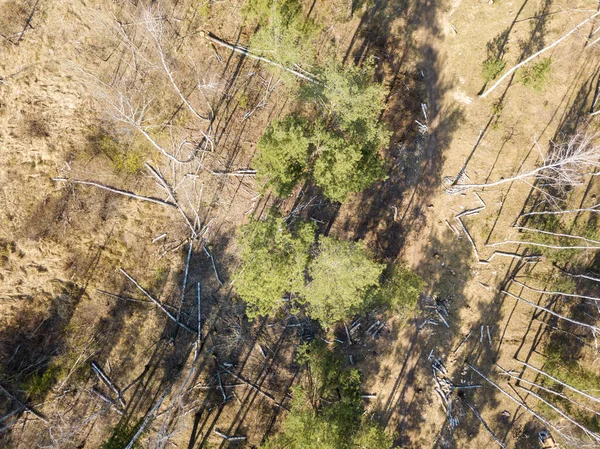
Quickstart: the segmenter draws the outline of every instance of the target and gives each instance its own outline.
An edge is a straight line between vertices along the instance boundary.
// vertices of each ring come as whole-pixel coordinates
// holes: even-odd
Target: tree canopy
[[[413,311],[425,283],[418,275],[405,266],[385,269],[385,265],[377,262],[361,243],[340,240],[334,237],[321,237],[315,246],[315,227],[310,223],[297,222],[291,227],[281,218],[269,214],[265,220],[252,220],[241,228],[239,236],[239,246],[241,250],[241,265],[236,274],[234,284],[239,297],[247,303],[247,315],[251,318],[276,313],[287,299],[292,306],[305,305],[306,314],[327,328],[342,320],[376,305],[387,311],[405,316]]]
[[[306,120],[301,119],[294,116],[287,116],[283,120],[272,122],[258,142],[259,155],[254,160],[254,166],[261,181],[267,181],[266,185],[274,191],[278,196],[283,197],[289,195],[294,187],[302,177],[308,163],[311,151],[312,141]]]
[[[363,417],[364,410],[360,394],[361,375],[356,369],[345,369],[339,356],[330,351],[319,340],[299,347],[296,361],[305,366],[305,373],[302,384],[294,390],[294,396],[291,410],[286,417],[281,432],[269,440],[261,449],[304,449],[308,448],[321,449],[388,449],[392,447],[392,439],[380,425]]]
[[[414,311],[417,305],[418,299],[426,284],[424,280],[417,274],[405,265],[391,266],[384,274],[380,288],[374,293],[373,302],[383,307],[387,310],[400,316],[405,318]]]
[[[291,67],[295,64],[311,64],[314,59],[314,46],[310,41],[315,37],[317,28],[313,21],[304,16],[301,3],[297,0],[250,0],[246,5],[243,11],[247,21],[258,23],[259,29],[250,40],[250,49],[254,52],[265,56],[287,67]]]
[[[284,220],[270,215],[264,221],[252,220],[241,228],[238,243],[241,249],[241,255],[242,265],[235,278],[235,287],[238,294],[247,303],[247,315],[252,318],[261,315],[267,315],[277,310],[283,303],[283,297],[287,294],[300,291],[304,284],[304,272],[309,256],[309,249],[314,240],[314,229],[312,225],[307,223],[300,223],[292,232]]]
[[[383,109],[386,90],[383,86],[372,81],[373,71],[371,67],[344,67],[335,63],[318,73],[323,82],[311,84],[305,87],[302,97],[315,107],[312,112],[304,112],[310,117],[306,119],[291,115],[271,124],[258,144],[259,155],[254,162],[259,178],[270,180],[267,185],[279,196],[289,195],[296,184],[306,175],[310,175],[326,196],[333,201],[343,202],[350,192],[359,192],[385,176],[384,162],[379,153],[389,142],[390,133],[378,117]]]
[[[310,280],[303,290],[303,295],[307,305],[307,312],[311,317],[320,321],[324,326],[329,327],[336,322],[362,310],[370,292],[378,287],[380,278],[385,266],[374,261],[360,243],[343,241],[330,237],[321,237],[319,244],[318,255],[310,262],[308,270]]]

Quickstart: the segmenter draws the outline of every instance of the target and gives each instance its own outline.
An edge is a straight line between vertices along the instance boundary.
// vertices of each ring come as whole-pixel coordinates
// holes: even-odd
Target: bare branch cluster
[[[541,162],[537,168],[524,172],[512,177],[504,178],[494,182],[481,184],[456,184],[445,190],[447,194],[458,194],[469,190],[493,187],[516,181],[521,181],[533,186],[534,181],[540,184],[534,187],[539,190],[550,187],[562,192],[568,187],[577,186],[583,184],[585,175],[595,175],[597,170],[600,166],[600,146],[597,133],[578,132],[563,142],[552,142],[550,151],[544,155],[540,150]],[[549,194],[546,189],[544,194]],[[539,146],[535,144],[539,151]]]

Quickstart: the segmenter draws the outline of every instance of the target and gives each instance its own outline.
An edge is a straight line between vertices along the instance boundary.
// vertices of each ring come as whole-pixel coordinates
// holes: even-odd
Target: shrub
[[[21,385],[21,389],[25,390],[30,400],[38,401],[43,399],[50,391],[52,387],[56,382],[62,370],[56,365],[49,365],[41,375],[38,371],[30,375]]]
[[[251,50],[285,66],[290,67],[296,64],[307,66],[314,61],[314,46],[311,41],[315,38],[317,29],[314,23],[303,15],[301,3],[297,0],[250,0],[243,9],[243,13],[247,21],[258,23],[260,29],[250,38],[250,46]]]
[[[540,60],[536,63],[522,69],[520,79],[522,84],[535,90],[540,91],[545,87],[549,79],[551,70],[552,58],[548,57]]]
[[[482,76],[485,83],[487,83],[497,78],[500,74],[505,68],[506,64],[503,60],[495,56],[491,56],[483,62],[482,67]]]

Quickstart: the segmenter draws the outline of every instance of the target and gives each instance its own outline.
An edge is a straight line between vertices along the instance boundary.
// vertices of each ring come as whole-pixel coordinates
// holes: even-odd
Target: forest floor
[[[205,239],[217,266],[200,247],[193,248],[185,299],[195,304],[195,286],[202,284],[204,330],[199,362],[193,370],[194,341],[153,308],[104,294],[140,298],[117,268],[123,268],[166,304],[177,305],[187,249],[186,225],[173,219],[177,212],[98,191],[63,186],[50,179],[61,176],[92,180],[150,196],[161,196],[149,176],[115,173],[112,161],[94,151],[94,131],[105,125],[107,118],[92,89],[87,71],[93,65],[116,67],[114,78],[132,61],[115,62],[108,43],[99,38],[93,5],[59,1],[27,4],[36,11],[24,32],[2,21],[4,41],[0,49],[0,295],[2,384],[23,399],[31,390],[37,367],[68,367],[59,377],[62,384],[38,396],[33,404],[57,424],[41,434],[34,416],[2,435],[7,447],[31,447],[38,442],[63,448],[83,440],[86,447],[98,447],[111,430],[128,432],[168,387],[175,391],[193,383],[198,393],[162,412],[153,430],[182,447],[226,447],[213,430],[248,436],[248,443],[257,445],[281,418],[298,372],[292,361],[294,345],[313,335],[314,327],[305,319],[245,321],[240,303],[232,299],[231,276],[237,260],[234,238],[237,227],[251,215],[259,217],[275,200],[261,197],[253,179],[182,176],[181,181],[203,206],[202,222],[210,225]],[[450,428],[436,392],[430,355],[441,357],[454,383],[473,381],[483,387],[466,395],[494,431],[511,448],[536,447],[540,424],[465,367],[465,360],[489,375],[496,363],[506,369],[519,369],[514,360],[536,361],[536,348],[544,337],[545,325],[531,315],[531,309],[499,292],[517,273],[546,272],[545,262],[530,263],[493,252],[521,250],[517,245],[485,247],[515,236],[512,225],[531,193],[530,185],[513,183],[507,188],[451,196],[445,193],[446,177],[456,177],[462,170],[473,183],[497,180],[534,166],[539,157],[536,141],[545,149],[550,141],[576,126],[594,94],[600,62],[597,49],[583,47],[590,26],[551,51],[551,77],[539,91],[523,85],[515,75],[485,99],[477,98],[482,88],[481,65],[490,52],[502,54],[509,68],[524,55],[546,46],[589,14],[590,1],[476,1],[381,0],[330,31],[347,64],[375,56],[378,78],[391,88],[382,118],[394,133],[387,155],[389,177],[341,206],[312,202],[308,190],[279,205],[287,213],[299,207],[332,235],[365,241],[381,261],[411,265],[429,284],[417,316],[404,323],[392,318],[374,340],[363,332],[380,317],[374,311],[352,340],[337,347],[364,375],[364,392],[376,394],[366,408],[407,448],[493,447],[494,442],[473,414],[465,409],[455,430]],[[205,74],[219,73],[212,103],[219,106],[219,168],[250,167],[256,141],[269,120],[288,108],[284,92],[274,94],[248,121],[242,118],[263,95],[256,62],[224,54],[221,63],[207,45],[194,46],[196,29],[189,32],[197,61],[208,61]],[[90,361],[98,362],[123,391],[128,405],[122,417],[93,393],[99,382],[88,370]],[[217,2],[215,14],[229,19],[201,24],[225,39],[246,41],[240,34],[239,2]],[[214,378],[225,362],[252,384],[223,405]],[[428,308],[439,297],[449,308],[448,326],[424,323],[438,318]],[[456,215],[485,206],[463,220],[477,249],[473,249]],[[600,193],[593,183],[579,197],[582,204]],[[314,14],[326,14],[326,6],[315,1]],[[3,412],[12,409],[16,401],[4,397]],[[15,2],[2,0],[1,7],[8,12]],[[243,382],[230,374],[226,383]],[[183,311],[193,316],[194,304]]]

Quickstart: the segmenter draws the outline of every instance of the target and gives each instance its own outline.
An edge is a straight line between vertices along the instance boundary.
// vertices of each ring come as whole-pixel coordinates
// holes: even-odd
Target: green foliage
[[[373,261],[370,255],[359,243],[342,241],[328,237],[323,237],[320,242],[318,255],[311,262],[308,269],[310,281],[304,289],[304,299],[307,304],[307,312],[311,317],[320,321],[325,327],[329,327],[336,322],[362,310],[372,290],[378,287],[380,277],[385,265]]]
[[[545,366],[545,371],[551,375],[570,385],[575,388],[586,391],[596,391],[600,390],[600,375],[593,371],[588,370],[579,365],[577,360],[572,359],[571,354],[566,354],[564,348],[557,344],[546,346],[547,362]]]
[[[38,401],[43,399],[50,391],[52,387],[55,383],[61,372],[61,368],[55,365],[51,365],[41,374],[35,372],[28,377],[25,381],[21,383],[21,389],[26,391],[30,400]]]
[[[490,56],[483,62],[482,67],[482,76],[485,83],[487,83],[497,78],[504,69],[506,64],[502,59],[495,56]]]
[[[101,129],[96,129],[88,138],[88,152],[94,155],[102,154],[110,160],[113,168],[116,172],[134,175],[142,171],[144,167],[145,155],[145,151],[139,146],[133,146],[125,149],[116,137]]]
[[[369,141],[368,136],[357,133],[358,129],[350,130],[356,132],[344,132],[325,130],[315,135],[317,152],[318,156],[314,164],[313,175],[316,184],[322,188],[325,196],[334,201],[343,202],[350,192],[360,192],[376,181],[385,177],[385,165],[377,150],[390,140],[385,136],[379,136]]]
[[[247,313],[250,318],[273,313],[279,310],[287,297],[292,305],[302,304],[306,306],[306,313],[325,327],[330,327],[338,321],[376,305],[405,317],[414,311],[419,296],[425,284],[421,278],[405,266],[392,269],[381,285],[380,281],[385,265],[374,261],[369,253],[360,243],[343,241],[329,237],[321,237],[312,259],[309,252],[314,242],[315,230],[313,224],[301,223],[290,229],[283,219],[269,215],[265,221],[253,220],[241,228],[238,242],[241,250],[241,265],[236,274],[234,283],[238,296],[247,303]]]
[[[290,67],[294,64],[310,65],[314,59],[314,46],[311,41],[315,38],[317,28],[311,20],[303,15],[301,3],[297,0],[250,0],[243,10],[246,20],[250,22],[255,22],[259,24],[259,29],[250,40],[250,49],[255,52],[281,64],[286,67]]]
[[[419,296],[427,283],[408,267],[401,265],[390,270],[391,272],[381,284],[381,288],[377,290],[374,296],[375,303],[384,307],[394,313],[398,314],[404,319],[414,312],[416,308]]]
[[[291,231],[283,219],[270,216],[264,221],[253,220],[241,228],[238,242],[241,250],[242,265],[236,276],[235,284],[237,293],[248,305],[247,313],[250,318],[271,313],[279,309],[283,302],[283,295],[300,291],[304,283],[304,273],[309,257],[308,251],[314,240],[314,228],[311,224],[303,223]]]
[[[521,70],[520,82],[524,85],[530,87],[538,91],[542,90],[548,82],[551,70],[552,58],[548,57],[540,60],[534,64],[527,66]]]
[[[562,339],[556,339],[545,346],[546,363],[543,369],[550,375],[573,387],[585,391],[592,392],[600,390],[600,376],[597,372],[587,369],[580,365],[580,360],[568,346],[564,345]],[[546,400],[555,404],[559,403],[562,408],[577,421],[593,432],[600,432],[600,421],[597,415],[593,415],[575,406],[571,403],[554,395],[546,394]],[[546,387],[560,392],[564,387],[548,378],[543,378],[542,383]]]
[[[542,254],[550,260],[561,266],[569,262],[574,262],[578,255],[582,254],[584,250],[574,249],[556,249],[536,246],[535,251]],[[568,233],[569,231],[561,222],[558,215],[537,215],[528,223],[528,227],[556,233]],[[551,246],[568,246],[573,245],[573,241],[569,239],[565,239],[554,235],[524,231],[521,235],[524,240]],[[576,234],[576,230],[571,231]]]
[[[368,66],[363,68],[334,65],[327,68],[320,73],[321,84],[310,83],[305,89],[303,96],[316,106],[315,116],[320,117],[312,122],[289,116],[271,125],[259,143],[259,155],[255,163],[259,178],[269,179],[269,185],[280,196],[288,195],[304,174],[311,174],[316,184],[322,188],[325,195],[332,200],[342,202],[350,192],[358,192],[385,176],[385,167],[379,151],[389,144],[390,133],[379,119],[384,103],[386,88],[372,81],[372,67]]]
[[[304,97],[318,106],[321,120],[315,128],[314,134],[315,152],[318,157],[314,165],[314,180],[323,190],[325,195],[335,201],[343,201],[350,192],[358,192],[385,176],[384,163],[378,152],[389,144],[390,134],[385,124],[380,121],[380,114],[383,109],[387,89],[382,85],[373,81],[373,67],[368,63],[361,67],[346,67],[336,64],[327,67],[318,74],[322,84],[308,84],[304,91]]]
[[[144,153],[137,149],[131,149],[125,152],[122,152],[116,155],[113,160],[113,166],[117,172],[127,173],[133,175],[140,173],[144,167],[145,158]]]
[[[267,130],[258,143],[259,156],[254,160],[254,165],[257,171],[257,175],[260,180],[268,180],[267,184],[278,196],[283,197],[289,195],[294,187],[300,180],[307,166],[311,149],[311,140],[309,136],[307,122],[292,116],[287,116],[282,120],[271,123]]]
[[[129,443],[139,428],[141,422],[137,425],[117,425],[113,430],[109,439],[104,442],[100,447],[100,449],[124,449]],[[135,449],[140,448],[140,443],[139,445],[140,438],[131,446]]]
[[[264,445],[261,449],[304,449],[308,448],[323,449],[391,449],[392,440],[380,425],[363,418],[363,409],[360,393],[361,375],[356,369],[344,369],[340,357],[328,350],[322,342],[315,341],[301,346],[298,351],[297,361],[306,366],[306,375],[302,386],[295,388],[291,410],[284,421],[282,431]]]

